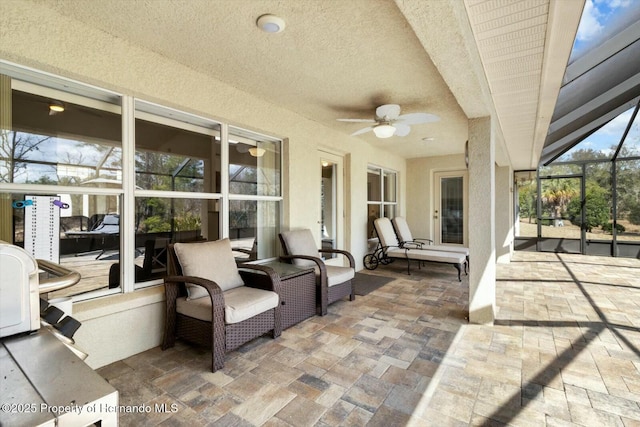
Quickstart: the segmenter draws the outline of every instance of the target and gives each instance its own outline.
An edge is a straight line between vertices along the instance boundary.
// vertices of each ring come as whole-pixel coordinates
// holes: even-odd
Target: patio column
[[[495,249],[495,144],[490,116],[469,120],[469,228],[470,269],[469,274],[469,322],[479,324],[492,323],[495,317],[495,282],[496,276]]]
[[[513,185],[511,177],[511,168],[508,166],[497,166],[495,172],[495,210],[496,259],[497,263],[510,263],[513,247],[513,227],[514,221],[512,220],[513,200]]]

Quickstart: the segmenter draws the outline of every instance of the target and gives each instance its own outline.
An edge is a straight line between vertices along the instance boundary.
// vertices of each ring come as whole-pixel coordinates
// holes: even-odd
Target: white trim
[[[112,188],[82,187],[58,186],[54,185],[23,184],[16,183],[0,183],[0,192],[24,193],[35,194],[67,194],[106,195],[117,196],[124,193],[124,189]]]
[[[114,103],[103,100],[91,98],[84,96],[62,91],[54,88],[46,87],[23,81],[11,79],[11,85],[13,90],[50,98],[57,100],[117,114],[121,114],[121,107],[118,103]],[[119,102],[121,99],[113,100]]]
[[[135,108],[135,101],[133,97],[129,96],[123,96],[122,101],[122,159],[123,189],[124,191],[121,210],[120,253],[120,257],[121,267],[120,271],[121,279],[120,283],[123,291],[125,293],[134,291],[135,274],[134,262],[123,262],[123,260],[133,260],[135,257],[135,237],[122,230],[134,230],[135,220],[135,122],[134,114]]]
[[[220,138],[220,132],[216,129],[203,125],[190,123],[173,118],[169,118],[155,113],[149,113],[135,109],[135,118],[146,121],[159,124],[166,125],[171,127],[185,130],[200,134],[216,137]],[[209,125],[219,127],[219,123],[211,121]]]
[[[335,180],[334,187],[335,193],[332,192],[333,208],[332,213],[335,217],[331,218],[335,228],[335,240],[334,244],[336,249],[345,249],[345,223],[346,211],[345,188],[345,179],[344,156],[340,154],[320,149],[318,151],[320,167],[323,159],[335,165]],[[327,264],[339,265],[342,266],[343,261],[340,256],[335,258],[325,260]],[[317,221],[321,225],[321,216]],[[322,235],[320,235],[320,243],[322,240]]]
[[[54,89],[92,99],[115,104],[119,103],[120,93],[56,75],[7,61],[0,60],[0,73],[7,75],[14,79],[27,83],[28,82],[43,87]]]
[[[220,237],[225,238],[229,238],[229,178],[229,146],[228,142],[229,138],[229,125],[223,123],[221,126],[221,164],[220,177],[222,194],[228,196],[221,199],[219,217],[219,223]]]
[[[165,197],[169,199],[204,199],[209,200],[220,199],[223,197],[221,193],[212,193],[192,192],[176,191],[154,190],[138,190],[139,189],[135,190],[135,197]]]

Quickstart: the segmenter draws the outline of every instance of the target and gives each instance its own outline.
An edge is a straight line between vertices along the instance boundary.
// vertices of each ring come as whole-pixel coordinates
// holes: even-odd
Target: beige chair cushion
[[[343,283],[354,278],[355,274],[355,269],[348,267],[326,265],[327,277],[327,284],[329,287]]]
[[[222,240],[200,243],[176,243],[174,247],[176,254],[184,275],[199,277],[214,281],[224,291],[245,285],[238,271],[236,263],[232,253],[231,245],[229,239],[222,239]],[[208,292],[203,287],[187,283],[188,299],[196,299],[208,296]]]
[[[245,286],[240,286],[224,292],[225,308],[225,322],[230,324],[240,322],[271,309],[275,308],[279,303],[279,298],[277,293]],[[210,322],[212,318],[211,305],[211,299],[207,297],[189,300],[183,297],[176,299],[176,311],[187,316]]]
[[[319,257],[319,252],[310,229],[303,229],[301,230],[294,230],[283,232],[281,234],[289,255],[304,255],[316,257]],[[315,262],[308,260],[298,259],[294,259],[293,264],[298,266],[309,267],[317,266]]]

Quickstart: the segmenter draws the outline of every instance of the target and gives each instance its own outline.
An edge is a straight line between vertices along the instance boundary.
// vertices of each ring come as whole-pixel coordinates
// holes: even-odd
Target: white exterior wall
[[[305,227],[316,231],[320,208],[320,170],[318,148],[345,155],[345,235],[346,248],[352,252],[360,270],[366,250],[366,199],[367,165],[371,163],[399,172],[399,211],[404,212],[406,201],[406,161],[396,155],[373,148],[360,139],[336,132],[304,117],[230,86],[208,75],[197,72],[154,53],[137,47],[115,37],[58,14],[37,3],[7,0],[0,2],[0,59],[58,75],[202,116],[214,118],[255,131],[285,138],[283,173],[284,180],[283,229]],[[157,292],[153,298],[143,292],[74,304],[74,312],[83,324],[76,336],[77,345],[90,354],[87,363],[96,368],[156,346],[160,343],[164,314],[163,292]]]

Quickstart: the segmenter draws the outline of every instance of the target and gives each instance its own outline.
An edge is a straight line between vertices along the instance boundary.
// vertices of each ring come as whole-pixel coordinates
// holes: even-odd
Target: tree
[[[563,218],[569,203],[575,196],[579,195],[579,191],[578,184],[576,179],[561,179],[557,178],[544,180],[542,189],[541,200],[543,203],[543,215],[547,215],[557,219],[559,218]]]
[[[15,132],[3,130],[0,134],[0,182],[12,183],[16,181],[20,176],[26,172],[26,165],[30,155],[41,150],[42,145],[52,137],[19,132]]]
[[[590,233],[593,228],[604,226],[609,223],[610,215],[609,192],[594,181],[589,181],[586,185],[586,192],[584,204],[585,214],[585,221],[583,224],[581,215],[582,209],[582,201],[578,198],[574,198],[569,202],[567,210],[572,224],[581,225]]]
[[[640,160],[620,160],[616,162],[617,174],[617,213],[618,219],[627,219],[634,224],[640,225]],[[620,151],[621,157],[627,154],[624,149]]]
[[[519,185],[518,190],[519,214],[521,218],[527,217],[530,224],[532,218],[536,216],[536,199],[537,194],[536,181],[531,179],[527,184]]]

